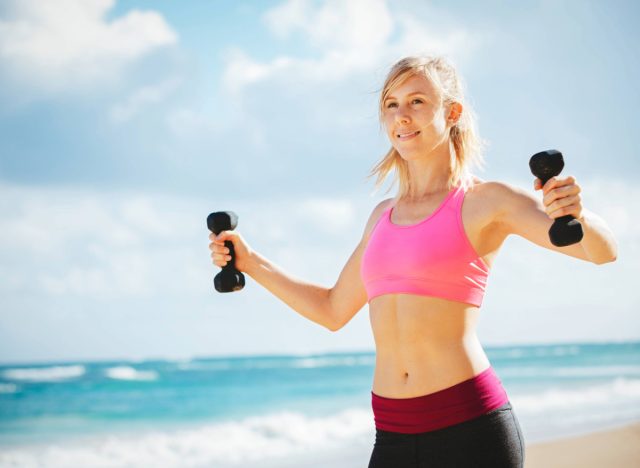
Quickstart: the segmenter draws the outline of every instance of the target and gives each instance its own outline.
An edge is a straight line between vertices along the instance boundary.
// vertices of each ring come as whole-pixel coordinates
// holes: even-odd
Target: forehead
[[[403,96],[413,93],[419,92],[431,97],[435,97],[438,95],[438,91],[435,85],[423,74],[413,74],[402,82],[389,90],[386,99],[395,98],[400,98]]]

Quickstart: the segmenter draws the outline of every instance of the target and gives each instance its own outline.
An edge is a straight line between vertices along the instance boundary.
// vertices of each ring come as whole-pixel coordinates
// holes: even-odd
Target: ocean
[[[375,435],[370,393],[375,359],[374,352],[303,355],[276,355],[203,358],[180,360],[73,362],[0,366],[0,467],[252,467],[327,466],[333,455],[332,467],[366,467]],[[527,444],[619,426],[640,420],[640,342],[621,343],[575,343],[484,348],[508,394],[521,425]]]

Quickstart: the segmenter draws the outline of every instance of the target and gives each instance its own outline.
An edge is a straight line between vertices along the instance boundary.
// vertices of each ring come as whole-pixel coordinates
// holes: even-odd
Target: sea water
[[[375,434],[370,392],[375,361],[374,352],[293,356],[281,355],[202,358],[174,361],[73,362],[0,366],[0,466],[48,466],[52,467],[133,466],[175,467],[190,466],[224,467],[231,466],[264,466],[272,460],[274,466],[285,466],[277,461],[296,458],[312,460],[340,449],[360,447],[363,452],[372,448]],[[617,426],[640,420],[640,342],[623,343],[577,343],[484,348],[519,418],[527,444]]]

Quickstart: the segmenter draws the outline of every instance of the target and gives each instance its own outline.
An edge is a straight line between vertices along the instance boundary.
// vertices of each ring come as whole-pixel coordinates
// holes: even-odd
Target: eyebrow
[[[410,93],[406,96],[408,97],[419,94],[425,96],[425,97],[427,96],[424,92],[418,91]],[[390,99],[396,99],[394,96],[390,95],[391,96],[387,96],[384,101],[385,102]]]

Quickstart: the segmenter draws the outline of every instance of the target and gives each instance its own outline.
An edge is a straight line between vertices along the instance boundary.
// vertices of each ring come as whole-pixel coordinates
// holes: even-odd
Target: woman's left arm
[[[534,190],[542,189],[543,195],[542,201],[523,189],[500,182],[491,182],[499,199],[500,209],[495,221],[503,226],[506,234],[516,234],[542,247],[597,264],[602,264],[615,261],[617,257],[617,244],[612,232],[602,218],[582,206],[580,194],[581,188],[572,175],[565,178],[551,177],[542,188],[540,179],[534,179]],[[550,241],[548,232],[555,219],[569,214],[578,219],[582,225],[584,236],[579,243],[562,247],[555,246]]]

